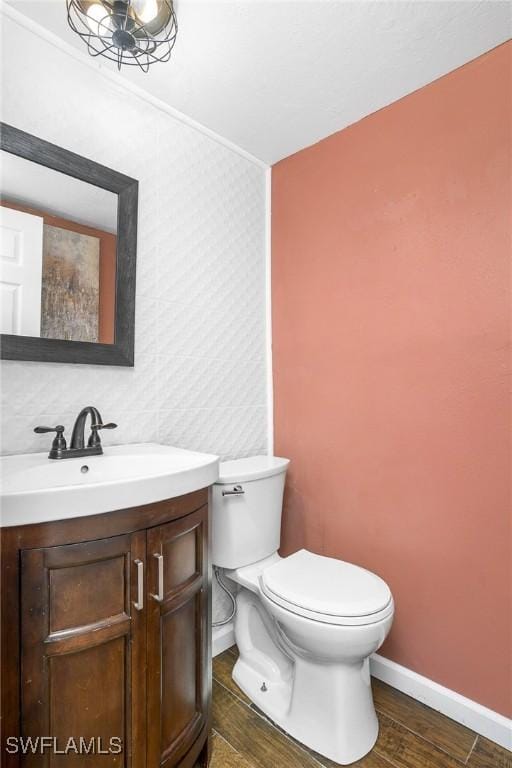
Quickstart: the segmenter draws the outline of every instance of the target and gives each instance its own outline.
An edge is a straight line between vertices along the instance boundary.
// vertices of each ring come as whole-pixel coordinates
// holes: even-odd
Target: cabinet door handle
[[[137,567],[137,601],[133,602],[135,609],[139,611],[143,610],[144,604],[144,565],[143,561],[139,559],[135,559],[134,563]]]
[[[157,602],[162,602],[164,598],[164,568],[163,563],[164,559],[162,554],[154,553],[154,557],[157,559],[158,565],[158,591],[156,594],[152,594],[152,596]]]

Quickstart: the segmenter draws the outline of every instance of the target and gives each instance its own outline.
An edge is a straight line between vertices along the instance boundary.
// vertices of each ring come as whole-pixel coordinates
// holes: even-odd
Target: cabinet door
[[[177,764],[206,725],[208,718],[209,683],[208,635],[209,631],[208,596],[207,506],[177,521],[148,530],[147,537],[148,581],[147,648],[147,710],[148,768],[171,767]]]
[[[40,741],[37,754],[27,754],[21,761],[22,765],[49,768],[79,766],[83,768],[142,768],[145,764],[145,611],[137,609],[138,579],[142,577],[142,569],[136,561],[143,562],[145,555],[145,532],[83,543],[28,550],[21,552],[21,592],[22,646],[21,653],[22,733],[24,737],[52,736],[56,741],[47,749]],[[55,747],[60,750],[68,754],[57,754]]]

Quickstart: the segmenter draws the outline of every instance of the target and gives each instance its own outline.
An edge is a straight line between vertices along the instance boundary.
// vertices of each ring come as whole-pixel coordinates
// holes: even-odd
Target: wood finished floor
[[[373,678],[374,697],[380,724],[378,741],[370,754],[353,765],[357,768],[472,768],[512,768],[512,754],[463,726]],[[213,659],[213,750],[210,768],[333,768],[336,764],[310,750],[289,737],[271,723],[250,701],[232,680],[231,673],[237,657],[237,651],[236,646]]]

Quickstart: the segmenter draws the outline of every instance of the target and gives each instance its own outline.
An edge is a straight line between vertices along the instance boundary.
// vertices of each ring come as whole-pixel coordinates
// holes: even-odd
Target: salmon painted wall
[[[378,573],[390,584],[396,600],[396,622],[381,654],[503,714],[511,715],[511,638],[510,405],[507,372],[510,357],[509,312],[511,236],[511,90],[512,44],[506,44],[366,119],[277,164],[272,170],[272,272],[275,453],[291,458],[283,522],[283,554],[304,548],[357,563]]]

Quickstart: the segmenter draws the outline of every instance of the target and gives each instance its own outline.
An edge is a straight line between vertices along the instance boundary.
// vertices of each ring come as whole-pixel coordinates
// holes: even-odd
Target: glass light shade
[[[110,22],[110,17],[105,8],[101,3],[95,2],[89,5],[86,12],[86,20],[91,32],[95,35],[102,37],[108,35],[112,30],[112,26]]]
[[[146,24],[154,20],[159,12],[157,0],[132,0],[131,4],[134,12],[139,20],[143,23]]]

